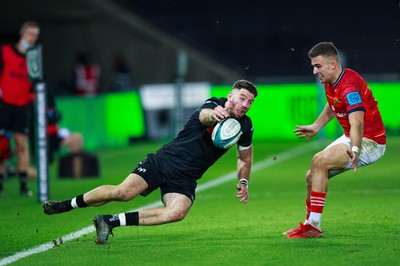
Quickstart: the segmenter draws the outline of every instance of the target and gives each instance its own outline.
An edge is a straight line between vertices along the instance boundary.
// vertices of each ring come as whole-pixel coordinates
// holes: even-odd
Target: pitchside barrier
[[[166,125],[172,128],[174,119],[174,92],[171,88],[171,83],[157,86],[147,85],[137,91],[105,94],[90,98],[64,97],[57,98],[57,104],[64,116],[59,126],[82,133],[85,139],[85,149],[94,150],[100,147],[120,147],[128,145],[130,141],[138,141],[143,138],[152,139],[169,139],[173,137],[173,129],[169,131]],[[254,134],[254,140],[297,140],[293,132],[296,125],[310,124],[318,117],[320,108],[326,103],[324,98],[318,103],[320,97],[315,83],[303,83],[299,84],[285,84],[257,85],[259,94],[249,113],[252,118],[255,129]],[[369,84],[379,105],[388,134],[400,134],[400,121],[396,108],[398,99],[400,95],[400,83],[380,83],[370,82]],[[183,89],[184,114],[186,119],[195,108],[211,95],[224,98],[230,90],[231,86],[216,86],[200,84],[190,84]],[[318,137],[332,139],[342,134],[342,129],[334,119]]]

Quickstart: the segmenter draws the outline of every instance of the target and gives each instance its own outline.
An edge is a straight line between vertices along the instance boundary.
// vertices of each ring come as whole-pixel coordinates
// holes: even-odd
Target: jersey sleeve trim
[[[361,111],[365,112],[367,110],[363,107],[357,107],[359,108],[355,108],[348,111],[348,115],[349,114],[356,111]]]
[[[251,145],[244,147],[246,146],[242,146],[238,145],[238,150],[241,151],[246,150],[252,147],[252,144],[249,144]]]

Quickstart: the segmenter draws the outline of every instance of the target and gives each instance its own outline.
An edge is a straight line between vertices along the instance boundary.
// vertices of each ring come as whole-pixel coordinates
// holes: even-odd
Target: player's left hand
[[[359,153],[348,150],[347,152],[349,156],[352,160],[351,165],[354,170],[355,175],[356,174],[359,160]]]
[[[248,201],[248,189],[245,185],[238,183],[236,187],[237,187],[238,192],[236,193],[236,197],[239,198],[240,198],[240,203],[247,203]]]

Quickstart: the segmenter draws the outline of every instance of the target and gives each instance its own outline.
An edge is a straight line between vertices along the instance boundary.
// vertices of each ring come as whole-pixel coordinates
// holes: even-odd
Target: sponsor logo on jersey
[[[352,106],[357,104],[362,103],[362,101],[359,93],[357,92],[350,92],[352,93],[348,93],[346,96],[349,106]]]

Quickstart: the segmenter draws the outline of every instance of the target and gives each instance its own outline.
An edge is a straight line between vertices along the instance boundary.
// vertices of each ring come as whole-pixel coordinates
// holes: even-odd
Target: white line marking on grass
[[[16,254],[4,258],[0,260],[0,266],[6,265],[16,261],[23,258],[49,250],[64,243],[78,238],[84,235],[91,233],[95,231],[95,226],[91,225],[75,232],[66,235],[47,243],[39,245],[30,249],[15,253]],[[161,205],[161,202],[156,202],[149,204],[140,208],[153,208]],[[131,210],[134,211],[136,210]]]
[[[37,246],[29,249],[18,252],[13,255],[4,258],[0,260],[0,266],[6,265],[26,257],[43,252],[51,249],[64,243],[75,239],[87,234],[94,232],[95,230],[94,226],[88,226],[78,231],[68,234],[50,242],[43,244]],[[290,150],[284,152],[277,155],[275,160],[272,158],[268,158],[262,161],[253,164],[252,169],[252,173],[262,169],[266,168],[270,166],[293,158],[305,153],[308,150],[317,146],[318,141],[314,141],[306,145],[303,145]],[[237,177],[236,175],[236,171],[232,171],[232,172],[217,178],[211,181],[198,185],[196,191],[197,193],[222,184],[227,182]],[[158,201],[130,211],[137,211],[144,208],[152,208],[162,206],[162,202]]]

